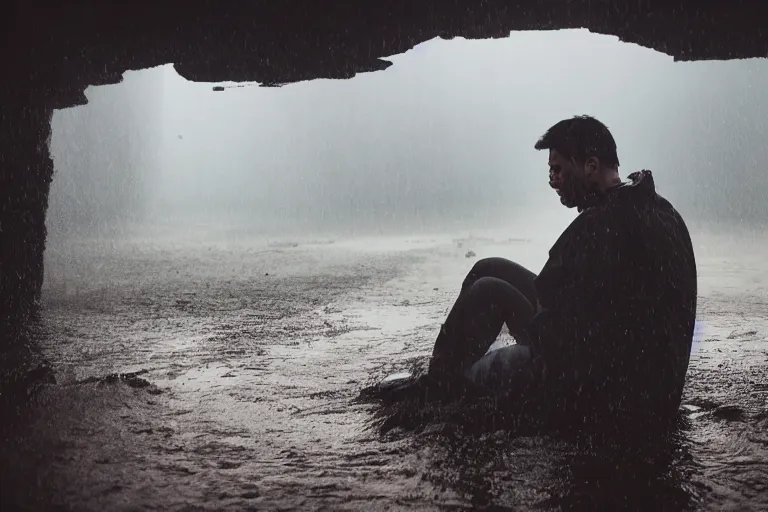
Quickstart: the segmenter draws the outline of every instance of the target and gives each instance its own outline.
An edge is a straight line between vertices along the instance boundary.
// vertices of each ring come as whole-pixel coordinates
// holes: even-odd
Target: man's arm
[[[626,230],[626,219],[620,219],[605,212],[598,211],[586,219],[582,230],[577,234],[570,250],[577,266],[571,269],[564,284],[566,291],[561,301],[553,307],[542,308],[531,322],[529,329],[535,356],[543,363],[547,373],[555,377],[576,381],[603,374],[616,359],[626,337],[621,335],[625,330],[631,314],[629,297],[637,291],[636,275],[638,258],[641,254],[632,238],[631,230]]]

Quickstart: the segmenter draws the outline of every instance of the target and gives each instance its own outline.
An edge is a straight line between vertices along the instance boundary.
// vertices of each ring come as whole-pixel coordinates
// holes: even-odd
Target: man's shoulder
[[[688,243],[689,237],[687,227],[682,217],[669,201],[656,193],[649,197],[640,201],[610,201],[603,205],[582,212],[583,234],[590,239],[600,239],[602,244],[609,245],[619,252],[645,251],[647,248],[659,245],[661,241],[675,241]]]
[[[654,191],[653,193],[645,197],[625,200],[607,202],[604,207],[596,210],[593,215],[606,219],[610,218],[624,225],[644,225],[661,222],[663,226],[668,226],[668,221],[673,220],[675,224],[686,226],[682,216],[669,200]]]
[[[688,234],[687,226],[680,212],[674,207],[670,201],[656,193],[654,199],[645,210],[644,213],[645,220],[658,229],[666,231],[673,231]]]

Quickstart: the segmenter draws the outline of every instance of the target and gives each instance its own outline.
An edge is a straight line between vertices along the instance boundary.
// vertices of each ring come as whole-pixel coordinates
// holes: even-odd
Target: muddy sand
[[[241,234],[208,234],[194,233],[52,243],[48,250],[43,312],[36,332],[44,353],[54,368],[57,384],[42,387],[22,414],[4,426],[0,482],[3,504],[35,510],[338,510],[530,508],[764,510],[768,507],[768,282],[763,260],[766,242],[694,233],[700,272],[699,324],[684,401],[686,420],[677,436],[657,453],[627,461],[604,447],[581,447],[554,436],[524,436],[500,429],[477,434],[439,423],[414,431],[399,427],[382,432],[375,421],[376,405],[357,400],[362,389],[394,371],[411,368],[429,355],[434,337],[473,261],[486,256],[507,256],[538,272],[551,240],[462,237],[373,238],[352,240],[262,239]]]

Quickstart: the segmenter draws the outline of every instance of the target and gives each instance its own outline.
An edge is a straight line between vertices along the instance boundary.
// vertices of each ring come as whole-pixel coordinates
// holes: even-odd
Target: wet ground
[[[578,445],[552,436],[522,436],[498,429],[479,434],[441,423],[413,432],[398,427],[383,434],[374,423],[375,405],[357,400],[361,390],[387,374],[423,360],[467,270],[477,258],[494,255],[510,257],[537,271],[552,240],[433,237],[342,240],[260,239],[247,233],[199,228],[112,240],[79,240],[49,245],[43,310],[37,334],[59,382],[38,391],[31,404],[3,430],[1,489],[4,503],[36,510],[253,510],[517,509],[765,510],[768,506],[768,274],[761,256],[768,243],[730,236],[696,235],[700,276],[699,325],[684,402],[686,420],[674,439],[648,453],[630,458],[614,447]]]

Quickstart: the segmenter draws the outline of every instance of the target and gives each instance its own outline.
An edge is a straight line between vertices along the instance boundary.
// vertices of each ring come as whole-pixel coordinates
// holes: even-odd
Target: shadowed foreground
[[[547,241],[468,238],[460,245],[448,237],[413,239],[267,241],[240,234],[197,231],[195,238],[160,234],[119,241],[86,240],[51,246],[44,306],[35,336],[54,369],[58,384],[39,385],[31,404],[3,425],[0,477],[3,504],[39,510],[344,509],[531,508],[677,510],[685,508],[758,510],[767,507],[768,455],[766,392],[768,318],[759,257],[762,247],[743,245],[738,258],[708,249],[733,247],[733,242],[700,236],[700,308],[701,336],[695,344],[680,422],[672,435],[649,443],[580,438],[569,432],[538,433],[530,424],[506,422],[492,402],[463,409],[435,404],[426,408],[388,407],[360,398],[361,392],[390,372],[422,366],[463,275],[476,259],[492,255],[510,256],[535,270],[546,253]]]

